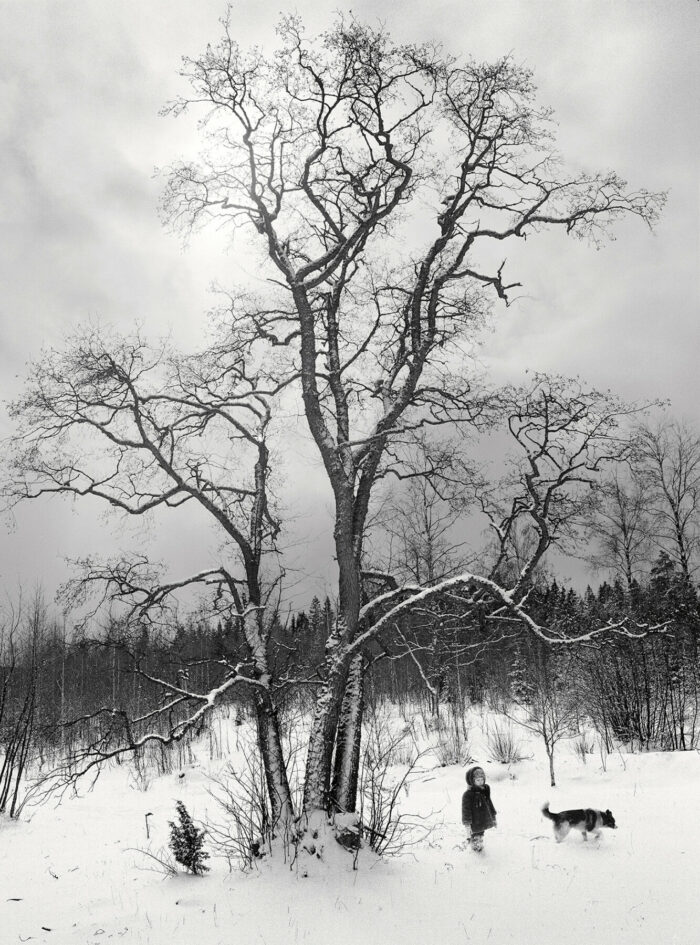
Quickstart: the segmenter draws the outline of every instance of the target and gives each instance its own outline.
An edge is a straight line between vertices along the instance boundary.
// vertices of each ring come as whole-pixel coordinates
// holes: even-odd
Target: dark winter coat
[[[486,784],[482,787],[475,786],[469,775],[473,773],[470,771],[467,776],[467,780],[470,786],[464,793],[462,797],[462,823],[471,828],[472,833],[482,833],[486,830],[496,826],[496,810],[491,800],[490,791],[490,786]]]

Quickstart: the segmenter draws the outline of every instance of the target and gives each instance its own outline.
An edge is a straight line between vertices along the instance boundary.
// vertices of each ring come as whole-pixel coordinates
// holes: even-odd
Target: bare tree
[[[341,17],[330,31],[309,40],[296,18],[284,18],[278,29],[282,45],[274,59],[240,49],[226,20],[222,39],[197,59],[186,59],[183,72],[193,91],[170,109],[175,113],[194,106],[205,109],[207,147],[201,159],[172,167],[164,200],[168,220],[187,229],[211,220],[253,233],[267,258],[277,290],[261,303],[235,294],[230,305],[237,334],[276,351],[288,347],[289,378],[298,377],[307,420],[334,494],[339,620],[330,638],[309,748],[305,801],[307,811],[333,807],[354,811],[362,696],[361,652],[372,611],[362,609],[362,550],[368,511],[376,482],[396,460],[392,447],[409,431],[428,424],[473,418],[481,409],[462,368],[464,354],[493,297],[507,302],[516,283],[506,283],[503,262],[487,263],[494,249],[552,226],[574,236],[599,240],[610,222],[630,214],[652,224],[664,199],[642,190],[630,192],[615,174],[565,173],[553,149],[550,113],[535,104],[531,74],[508,57],[488,65],[453,59],[431,44],[395,46],[386,33]],[[337,777],[330,783],[334,748]]]
[[[0,625],[0,813],[7,813],[11,818],[18,817],[34,786],[26,788],[26,776],[32,761],[42,680],[40,656],[43,639],[46,629],[46,609],[41,595],[38,590],[33,596],[29,605],[25,606],[21,592],[16,605],[9,604],[7,615]]]
[[[600,489],[605,490],[604,474],[628,460],[635,446],[633,423],[640,408],[628,405],[607,393],[586,389],[576,380],[535,374],[527,388],[510,387],[499,391],[498,408],[513,445],[505,463],[509,470],[497,482],[475,479],[472,486],[492,536],[489,555],[473,558],[471,569],[480,561],[482,575],[517,599],[520,595],[524,608],[550,548],[577,548]],[[520,628],[522,616],[503,610],[498,597],[485,589],[474,596],[468,608],[460,593],[442,601],[437,594],[432,605],[415,609],[431,624],[435,635],[432,647],[402,628],[398,634],[405,650],[415,663],[429,691],[436,693],[436,673],[431,669],[435,654],[471,663],[487,645],[504,640]],[[449,574],[429,582],[439,588]],[[457,627],[451,638],[446,630]],[[413,629],[421,625],[413,617]]]
[[[262,568],[279,528],[268,497],[269,455],[266,438],[274,392],[264,377],[251,370],[234,346],[214,344],[196,356],[183,357],[163,346],[153,347],[139,337],[125,338],[92,329],[79,333],[64,351],[50,350],[32,367],[24,396],[10,407],[18,426],[10,463],[9,499],[13,502],[57,494],[88,498],[126,515],[140,517],[155,510],[172,510],[193,502],[203,509],[224,539],[222,558],[208,570],[169,581],[142,554],[103,563],[86,558],[69,590],[74,603],[92,601],[91,616],[104,604],[120,602],[125,626],[167,622],[180,592],[205,587],[213,592],[214,608],[241,627],[245,651],[219,660],[217,685],[207,692],[193,692],[179,679],[158,678],[136,665],[136,670],[166,696],[135,719],[113,706],[100,707],[92,717],[113,720],[77,759],[79,770],[152,741],[166,743],[179,740],[198,725],[235,686],[252,692],[274,823],[290,824],[293,814],[281,745],[270,665],[271,624]],[[154,726],[160,718],[172,721],[162,734]]]
[[[648,500],[643,486],[637,477],[622,478],[621,469],[617,469],[609,479],[603,483],[598,491],[589,524],[591,533],[598,543],[598,550],[590,559],[597,567],[610,569],[614,574],[624,580],[629,591],[641,572],[644,565],[649,563],[652,545],[651,524]]]
[[[462,532],[457,528],[473,495],[472,481],[474,476],[453,444],[428,444],[422,437],[406,457],[404,470],[391,470],[401,481],[400,488],[394,488],[393,476],[386,492],[387,496],[370,534],[378,536],[377,549],[367,548],[367,559],[381,564],[383,570],[392,574],[397,581],[431,585],[466,569],[474,550],[469,551]],[[396,633],[392,648],[395,659],[405,654],[413,661],[427,693],[432,713],[437,714],[446,690],[449,670],[460,662],[456,649],[455,630],[445,609],[438,605],[415,612]]]
[[[456,528],[473,498],[473,474],[452,447],[446,446],[432,450],[423,443],[416,453],[405,460],[405,470],[397,473],[404,481],[401,490],[391,487],[378,524],[388,548],[385,552],[380,548],[380,555],[387,558],[386,568],[398,577],[420,584],[432,584],[463,569],[467,555],[466,544]]]
[[[568,543],[579,538],[591,509],[591,495],[602,485],[604,471],[628,460],[634,449],[633,421],[647,406],[631,405],[608,393],[586,388],[576,379],[534,374],[528,387],[506,387],[499,396],[515,451],[511,461],[511,470],[498,482],[481,490],[480,502],[496,540],[497,551],[492,568],[492,575],[512,572],[514,563],[518,564],[517,581],[527,584],[545,551],[554,544],[565,549]]]
[[[51,492],[91,497],[137,517],[152,507],[176,507],[186,501],[200,502],[231,540],[225,548],[231,559],[183,580],[163,581],[143,556],[100,565],[87,560],[74,588],[82,595],[93,586],[99,589],[98,602],[122,602],[126,621],[157,621],[167,615],[173,596],[183,588],[201,585],[214,587],[216,607],[240,623],[246,652],[217,661],[220,676],[212,689],[195,692],[181,680],[157,676],[136,664],[141,677],[159,688],[161,699],[135,717],[113,705],[100,707],[90,718],[106,720],[106,728],[74,758],[79,772],[150,742],[168,744],[196,729],[235,686],[253,692],[261,751],[274,823],[291,829],[295,818],[277,723],[276,696],[285,680],[274,678],[270,658],[270,622],[266,612],[260,565],[279,527],[266,501],[267,451],[264,436],[270,416],[267,398],[238,361],[235,366],[216,348],[190,360],[159,352],[156,358],[142,340],[106,343],[91,331],[63,353],[49,352],[35,368],[23,398],[12,407],[20,426],[13,459],[12,497],[29,501]],[[371,645],[400,626],[405,618],[437,604],[468,629],[479,617],[497,630],[521,625],[543,641],[565,645],[612,631],[635,635],[626,621],[610,622],[574,636],[540,626],[527,610],[532,575],[548,548],[569,535],[586,503],[586,493],[606,463],[625,456],[632,445],[625,424],[635,409],[569,381],[536,376],[527,389],[508,388],[500,393],[500,404],[521,458],[506,478],[507,497],[496,487],[480,497],[502,549],[487,574],[462,570],[426,586],[385,577],[383,591],[365,602],[358,615],[358,631],[353,638],[343,638],[337,624],[326,642],[325,672],[361,669]],[[517,570],[504,569],[512,535],[525,521],[533,531],[530,556]],[[304,788],[315,778],[312,729]],[[318,684],[317,702],[330,697],[333,681],[326,676]],[[338,771],[337,765],[352,756],[336,752],[336,778],[349,773],[347,782],[354,792],[353,772]],[[320,809],[306,796],[302,813],[309,815]],[[220,453],[225,444],[235,449],[238,460]],[[156,725],[163,716],[170,720],[164,733]],[[252,473],[242,457],[247,453],[254,462]],[[223,425],[224,434],[214,434],[214,423]]]
[[[522,680],[514,695],[514,702],[522,711],[520,715],[509,714],[510,718],[519,725],[536,734],[542,739],[549,763],[550,785],[556,787],[555,768],[555,754],[558,743],[563,739],[573,736],[577,732],[578,708],[571,672],[571,659],[566,655],[555,655],[540,648],[534,659],[529,661],[527,678]]]
[[[222,531],[231,557],[196,575],[166,582],[141,558],[100,566],[88,560],[80,587],[100,586],[105,599],[124,601],[128,618],[150,620],[185,587],[214,586],[217,604],[242,625],[247,647],[243,660],[222,660],[220,683],[199,694],[169,679],[150,679],[170,694],[166,704],[123,723],[126,735],[119,747],[93,746],[94,761],[154,740],[173,741],[193,729],[234,686],[247,686],[255,695],[259,737],[271,799],[283,821],[292,815],[279,741],[261,565],[278,527],[269,505],[267,432],[272,401],[283,387],[300,393],[309,427],[334,493],[339,615],[326,643],[308,749],[303,814],[355,809],[365,660],[368,646],[415,609],[444,598],[467,621],[480,609],[495,626],[517,621],[546,641],[571,642],[537,624],[526,610],[532,575],[551,544],[563,538],[582,509],[582,487],[624,448],[624,406],[569,385],[537,379],[532,389],[504,391],[501,403],[527,464],[514,475],[515,497],[504,503],[502,491],[483,498],[499,547],[492,572],[461,571],[427,586],[393,580],[370,601],[362,568],[365,532],[375,485],[390,472],[404,469],[402,445],[424,427],[477,420],[486,407],[464,374],[464,357],[493,297],[506,303],[515,284],[505,282],[503,262],[488,259],[500,245],[550,227],[598,241],[609,223],[628,213],[652,224],[663,200],[642,190],[630,194],[616,175],[566,174],[552,148],[550,115],[535,105],[531,75],[508,58],[484,65],[450,59],[434,46],[394,46],[385,32],[340,19],[331,31],[309,42],[296,19],[287,17],[280,25],[281,49],[275,58],[240,51],[226,22],[222,40],[183,68],[193,92],[172,110],[204,105],[209,148],[200,161],[171,168],[164,206],[170,220],[187,228],[211,220],[249,230],[265,252],[274,286],[263,301],[238,292],[230,296],[230,335],[200,357],[181,359],[133,340],[104,343],[90,331],[64,353],[50,352],[33,370],[27,393],[13,408],[20,427],[14,463],[13,497],[30,499],[53,492],[92,497],[131,516],[196,502]],[[531,553],[506,582],[501,578],[516,532],[525,520],[535,535]],[[189,710],[164,736],[148,729],[155,717],[177,708]]]
[[[641,428],[639,451],[644,489],[653,515],[654,536],[659,546],[669,553],[688,581],[697,567],[697,554],[700,547],[700,437],[692,430],[677,422]]]

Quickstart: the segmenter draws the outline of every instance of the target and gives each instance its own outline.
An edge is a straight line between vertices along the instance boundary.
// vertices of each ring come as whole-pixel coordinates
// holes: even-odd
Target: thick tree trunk
[[[361,731],[364,707],[364,668],[362,654],[357,654],[351,661],[341,707],[336,742],[335,764],[331,800],[334,810],[342,812],[355,812],[357,804],[357,793],[359,770]]]
[[[329,430],[321,405],[321,397],[317,384],[317,368],[316,317],[308,298],[307,291],[301,284],[289,282],[299,316],[302,393],[309,428],[321,455],[335,499],[335,524],[334,535],[339,584],[337,627],[326,645],[325,681],[317,699],[310,737],[304,787],[304,816],[316,811],[328,811],[330,804],[330,783],[333,754],[349,665],[345,648],[357,631],[362,594],[360,568],[362,526],[357,528],[355,490],[357,472],[349,439],[349,422],[346,396],[340,380],[337,340],[329,310],[328,335],[328,363],[331,373],[331,389],[335,400],[337,429],[335,437]],[[344,746],[339,744],[339,764],[345,769]]]
[[[250,609],[245,615],[243,623],[244,634],[254,661],[256,677],[260,685],[255,694],[256,718],[258,743],[267,785],[272,819],[273,834],[287,833],[295,818],[282,746],[277,713],[270,690],[271,677],[261,609],[256,607]]]
[[[328,797],[329,807],[335,811],[352,812],[356,811],[362,719],[363,719],[364,665],[362,654],[356,654],[351,660],[346,657],[344,661],[344,671],[335,711],[335,729],[332,736],[335,750],[332,788]],[[349,643],[353,640],[357,632],[363,595],[360,565],[361,549],[359,541],[355,541],[352,518],[341,515],[337,519],[336,534],[336,545],[339,568],[339,603],[347,631],[344,639]],[[332,755],[328,754],[328,775]]]
[[[269,699],[260,697],[256,702],[256,718],[258,743],[264,770],[270,805],[273,835],[287,835],[291,829],[294,821],[294,813],[289,784],[283,754],[277,713]]]
[[[344,701],[350,663],[346,648],[357,632],[362,592],[358,549],[353,538],[353,496],[351,490],[342,488],[336,481],[334,487],[336,507],[335,545],[339,576],[339,597],[337,625],[326,646],[325,682],[318,696],[308,751],[304,798],[304,811],[335,809],[337,805],[331,793],[331,774],[335,749],[336,769],[348,773],[352,782],[351,763],[345,757],[348,744],[339,735],[338,727],[341,720],[341,706]],[[357,773],[355,769],[353,790],[348,791],[346,784],[337,783],[347,801],[352,795],[352,808],[355,804]],[[360,660],[358,672],[361,678],[362,668]],[[361,720],[361,708],[358,724]]]
[[[303,812],[306,817],[316,811],[327,810],[328,806],[332,752],[335,741],[340,706],[347,676],[347,661],[344,657],[342,641],[345,631],[342,615],[339,615],[336,627],[326,643],[325,680],[317,696],[315,710],[309,740],[304,785]]]

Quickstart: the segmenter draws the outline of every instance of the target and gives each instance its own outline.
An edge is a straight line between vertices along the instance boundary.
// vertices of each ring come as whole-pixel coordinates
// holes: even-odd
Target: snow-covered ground
[[[210,795],[204,743],[198,764],[153,780],[146,791],[140,790],[125,766],[104,772],[92,791],[27,811],[21,822],[0,822],[0,945],[21,942],[79,945],[110,940],[147,945],[395,945],[454,945],[471,942],[494,945],[569,945],[574,942],[601,945],[693,945],[700,940],[700,819],[698,812],[700,754],[610,754],[604,771],[598,754],[589,755],[585,765],[564,742],[558,754],[558,788],[550,789],[546,758],[538,742],[519,734],[528,758],[509,767],[491,761],[477,726],[484,721],[476,715],[472,731],[473,753],[485,768],[499,816],[499,828],[488,832],[482,856],[465,847],[459,812],[465,769],[435,766],[430,756],[402,802],[404,810],[430,817],[434,832],[406,856],[384,861],[362,855],[354,871],[351,857],[340,850],[305,878],[282,862],[265,862],[253,873],[230,872],[225,860],[212,858],[206,877],[166,876],[140,850],[166,848],[176,799],[182,799],[196,820],[218,815]],[[576,832],[557,845],[539,808],[549,798],[553,810],[584,806],[611,808],[618,822],[617,831],[605,831],[600,841],[584,843]],[[146,839],[145,815],[150,812],[150,841]]]

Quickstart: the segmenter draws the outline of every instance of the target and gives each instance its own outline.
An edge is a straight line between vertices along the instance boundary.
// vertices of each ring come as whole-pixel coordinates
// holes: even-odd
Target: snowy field
[[[590,754],[586,764],[563,742],[558,753],[558,788],[550,789],[545,753],[533,738],[517,732],[527,759],[509,767],[491,761],[480,730],[484,717],[474,716],[471,753],[484,765],[498,812],[499,828],[488,832],[481,857],[465,847],[459,812],[465,772],[460,766],[439,767],[429,754],[403,802],[403,810],[431,818],[433,833],[406,856],[383,861],[363,853],[354,871],[352,857],[338,848],[305,879],[284,863],[263,861],[253,873],[231,872],[226,860],[212,856],[206,877],[166,876],[141,851],[166,849],[176,799],[182,799],[195,819],[221,818],[209,793],[208,771],[216,771],[224,762],[210,762],[204,743],[195,747],[198,760],[179,772],[153,779],[145,791],[139,788],[127,765],[106,770],[89,792],[26,811],[20,822],[0,821],[0,945],[22,942],[83,945],[111,940],[142,945],[356,945],[456,945],[460,943],[532,945],[642,945],[646,943],[693,945],[700,940],[700,819],[698,815],[699,753],[610,754],[603,771],[600,755]],[[548,798],[553,810],[584,806],[611,808],[619,825],[616,831],[605,830],[600,841],[584,843],[576,831],[558,845],[539,809]],[[150,812],[150,840],[146,838],[145,815]]]

